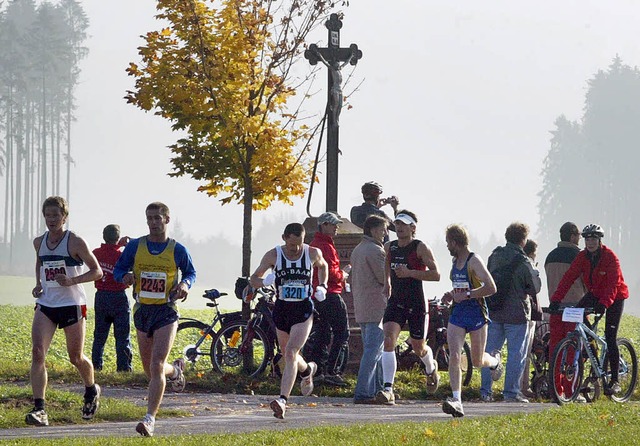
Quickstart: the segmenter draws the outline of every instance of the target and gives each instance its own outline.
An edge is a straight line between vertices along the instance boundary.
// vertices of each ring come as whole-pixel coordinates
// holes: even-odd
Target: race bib
[[[454,293],[455,292],[461,292],[470,290],[470,286],[469,282],[465,281],[452,281]]]
[[[146,272],[142,271],[140,275],[140,297],[152,299],[166,299],[166,294],[167,274],[163,272]]]
[[[299,284],[289,284],[281,286],[280,291],[280,299],[287,301],[298,301],[306,299],[308,297],[307,290],[307,286]]]
[[[54,260],[50,261],[43,261],[44,280],[47,287],[60,287],[57,281],[56,283],[55,276],[58,274],[62,274],[66,275],[66,266],[64,260]]]

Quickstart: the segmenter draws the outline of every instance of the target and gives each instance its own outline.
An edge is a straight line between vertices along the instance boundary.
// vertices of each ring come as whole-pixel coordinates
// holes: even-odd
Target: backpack
[[[526,258],[518,253],[512,261],[499,267],[491,269],[489,271],[496,285],[497,290],[495,294],[484,298],[489,311],[499,311],[503,306],[509,294],[513,280],[513,273],[518,266],[526,262]],[[492,255],[493,255],[505,248],[499,247],[493,251]]]

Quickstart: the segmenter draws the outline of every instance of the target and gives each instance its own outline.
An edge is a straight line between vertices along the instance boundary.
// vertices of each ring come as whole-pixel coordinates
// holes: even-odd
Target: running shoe
[[[395,405],[395,397],[394,393],[392,389],[385,389],[378,392],[375,397],[376,401],[381,404],[390,405]]]
[[[44,409],[39,409],[33,408],[25,417],[25,421],[27,425],[40,426],[48,426],[48,416]]]
[[[482,401],[487,403],[494,402],[494,399],[492,395],[490,394],[481,394],[481,399]]]
[[[609,385],[604,388],[604,394],[608,396],[614,395],[622,391],[620,384],[616,381],[612,381]]]
[[[308,365],[310,369],[310,373],[306,376],[301,379],[300,387],[302,395],[306,396],[310,396],[314,389],[314,383],[313,378],[317,370],[317,364],[314,362],[309,362]]]
[[[341,375],[337,374],[333,375],[325,375],[324,378],[324,383],[330,385],[339,387],[343,387],[348,386],[348,383],[343,379]]]
[[[513,403],[529,403],[529,400],[526,398],[520,393],[519,393],[512,397],[508,397],[504,398],[504,402]]]
[[[577,403],[587,403],[587,402],[586,398],[582,395],[579,394],[574,401]]]
[[[177,376],[166,379],[171,386],[171,390],[178,393],[184,391],[186,384],[186,380],[184,376],[184,371],[185,363],[183,358],[179,358],[172,362],[175,371],[177,371]]]
[[[155,424],[154,420],[147,415],[146,414],[142,421],[137,424],[136,428],[136,432],[145,437],[152,437],[154,433],[154,424]]]
[[[439,386],[439,380],[440,380],[438,372],[438,366],[437,361],[433,360],[433,366],[434,368],[432,373],[426,375],[426,390],[428,394],[434,394]]]
[[[101,393],[101,389],[99,385],[95,384],[96,393],[92,396],[87,397],[85,394],[83,409],[82,407],[82,418],[85,420],[89,420],[93,419],[96,412],[99,409],[100,403],[99,401]]]
[[[491,376],[491,377],[493,381],[497,381],[502,377],[504,370],[504,368],[502,362],[501,353],[497,350],[493,352],[492,356],[497,359],[498,363],[494,368],[490,368]]]
[[[461,401],[453,398],[449,396],[443,403],[442,408],[444,413],[451,415],[455,418],[464,416],[464,412],[463,407]]]
[[[280,397],[270,402],[270,407],[273,411],[274,418],[283,419],[286,411],[286,400]]]

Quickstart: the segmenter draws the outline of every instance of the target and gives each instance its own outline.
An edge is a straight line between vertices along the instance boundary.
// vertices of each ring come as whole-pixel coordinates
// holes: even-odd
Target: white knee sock
[[[425,366],[426,372],[427,374],[431,374],[434,370],[434,360],[432,351],[430,347],[426,345],[425,351],[426,351],[425,355],[420,358],[424,364]]]
[[[382,359],[383,379],[384,383],[389,383],[393,384],[397,366],[395,351],[388,352],[384,350],[382,354]]]

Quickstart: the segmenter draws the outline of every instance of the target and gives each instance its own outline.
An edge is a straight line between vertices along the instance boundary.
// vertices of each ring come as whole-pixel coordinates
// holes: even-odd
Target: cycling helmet
[[[367,197],[376,196],[380,195],[383,191],[382,186],[379,184],[375,182],[371,181],[364,184],[361,189],[363,196]]]
[[[599,237],[600,238],[604,237],[604,232],[600,225],[594,224],[590,224],[586,226],[585,226],[581,233],[582,237],[595,236]]]

